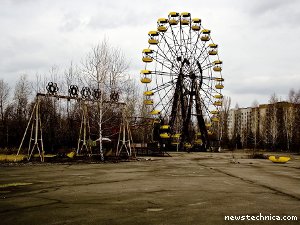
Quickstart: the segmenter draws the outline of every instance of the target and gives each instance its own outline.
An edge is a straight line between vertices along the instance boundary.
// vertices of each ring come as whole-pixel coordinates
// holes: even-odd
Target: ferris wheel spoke
[[[153,91],[155,93],[159,91],[172,85],[173,85],[174,81],[175,80],[171,80],[171,81],[164,83],[155,87],[151,89],[149,89],[149,91]]]
[[[171,47],[169,43],[166,39],[165,35],[162,35],[162,39],[164,39],[164,40],[167,45],[169,49],[170,54],[171,52],[171,57],[172,59],[176,59],[177,58],[176,53],[175,51],[174,53],[173,47]],[[160,47],[158,48],[162,51],[160,48]]]

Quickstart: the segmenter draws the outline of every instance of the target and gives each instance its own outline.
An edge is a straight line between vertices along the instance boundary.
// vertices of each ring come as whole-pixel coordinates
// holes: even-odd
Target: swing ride
[[[67,102],[74,100],[80,105],[81,119],[79,132],[76,152],[67,153],[67,156],[72,157],[77,154],[93,155],[92,146],[96,146],[99,141],[99,150],[98,154],[100,155],[102,162],[104,159],[104,155],[102,147],[102,142],[111,140],[102,136],[102,131],[99,130],[100,137],[96,140],[92,142],[91,135],[91,130],[89,114],[88,110],[95,104],[100,108],[107,104],[113,105],[113,108],[119,108],[122,115],[117,145],[117,149],[114,156],[118,157],[125,154],[127,157],[131,157],[135,153],[131,148],[132,139],[126,116],[125,117],[126,104],[119,101],[119,93],[114,91],[111,92],[109,100],[104,100],[99,89],[94,89],[92,90],[88,87],[84,87],[79,91],[78,85],[70,85],[68,91],[68,95],[59,95],[58,93],[59,89],[56,83],[49,82],[46,88],[47,93],[37,93],[35,103],[33,107],[32,112],[20,145],[16,157],[19,155],[26,136],[30,133],[27,157],[28,161],[31,159],[35,151],[37,151],[41,161],[43,162],[45,157],[42,128],[41,109],[41,98],[51,98],[61,100],[67,100]],[[102,115],[100,115],[102,119]]]

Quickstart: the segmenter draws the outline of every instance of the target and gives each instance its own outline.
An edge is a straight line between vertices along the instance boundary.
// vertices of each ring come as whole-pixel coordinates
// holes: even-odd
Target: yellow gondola
[[[202,145],[203,144],[202,139],[197,139],[193,142],[198,145]]]
[[[215,72],[221,72],[222,71],[222,67],[218,66],[214,66],[213,69]]]
[[[165,130],[170,128],[170,126],[168,125],[163,125],[159,128]]]
[[[140,74],[148,75],[152,73],[152,71],[148,70],[142,70],[141,69]]]
[[[157,45],[159,43],[157,39],[156,39],[159,34],[158,31],[149,31],[148,34],[150,37],[150,39],[148,41],[149,44],[153,45]]]
[[[146,91],[142,94],[144,94],[144,96],[153,96],[154,94],[154,92],[152,91]]]
[[[224,80],[224,78],[218,77],[220,78],[215,78],[214,80],[219,82],[223,82]]]
[[[218,117],[214,117],[210,120],[212,120],[212,122],[219,122],[220,121]]]
[[[160,113],[160,111],[158,110],[153,110],[149,113],[152,115],[159,115]]]
[[[192,148],[192,145],[189,143],[184,143],[184,147],[187,148]]]
[[[181,134],[179,133],[175,133],[177,134],[173,134],[172,137],[173,138],[180,138]]]
[[[220,60],[216,60],[212,63],[215,65],[218,65],[224,63]]]
[[[215,110],[211,111],[210,113],[214,115],[218,115],[219,113],[219,111]]]
[[[147,100],[144,100],[144,104],[147,105],[153,105],[154,104],[153,100],[149,99],[145,99]]]
[[[142,59],[143,62],[149,63],[153,61],[153,59],[149,56],[144,56]]]
[[[224,87],[224,85],[220,84],[215,85],[215,88],[218,89],[223,89]]]
[[[184,13],[181,13],[181,25],[189,25],[190,21],[190,13],[186,12],[182,12]]]
[[[143,83],[147,83],[145,84],[150,83],[151,83],[152,80],[150,78],[146,77],[142,78],[141,81]]]
[[[199,31],[201,28],[200,29],[201,19],[197,18],[193,18],[192,21],[192,30],[197,31]]]
[[[170,138],[171,137],[169,133],[161,133],[160,136],[162,138]]]
[[[213,49],[208,51],[209,55],[217,55],[217,50]]]
[[[178,19],[179,13],[175,12],[170,12],[169,15],[169,24],[172,25],[177,25],[179,21]]]
[[[222,101],[216,101],[212,104],[215,106],[222,106]]]
[[[222,99],[223,97],[223,95],[221,94],[216,94],[218,95],[214,95],[214,98],[218,99]]]
[[[269,160],[273,162],[274,163],[284,163],[288,162],[291,158],[290,157],[282,156],[281,156],[277,158],[276,156],[269,156]]]

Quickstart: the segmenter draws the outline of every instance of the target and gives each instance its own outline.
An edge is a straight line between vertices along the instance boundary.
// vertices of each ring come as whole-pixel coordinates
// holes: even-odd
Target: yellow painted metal
[[[159,128],[164,130],[165,129],[169,129],[171,127],[168,125],[163,125]]]
[[[201,19],[199,18],[193,18],[192,21],[194,23],[201,23]]]
[[[151,37],[148,41],[149,44],[153,45],[157,45],[158,44],[158,40],[154,39],[151,39]]]
[[[20,162],[25,160],[26,158],[27,160],[27,155],[10,155],[0,154],[0,161],[13,162]]]
[[[152,62],[153,60],[151,57],[147,56],[146,56],[142,58],[142,61],[148,63]]]
[[[223,97],[223,95],[221,94],[216,94],[218,95],[214,95],[214,98],[218,99],[222,99]]]
[[[201,38],[201,41],[209,41],[210,40],[210,36],[208,35],[203,35],[205,36],[201,36],[200,40]]]
[[[215,85],[215,88],[218,89],[223,89],[224,87],[224,85],[220,84]]]
[[[222,67],[218,66],[214,66],[213,69],[215,72],[221,72],[222,71]]]
[[[177,25],[178,24],[178,20],[174,19],[170,19],[169,22],[170,25]]]
[[[159,32],[166,32],[167,31],[167,27],[163,26],[158,26],[158,28],[157,28]]]
[[[145,99],[147,100],[144,100],[144,104],[147,105],[153,105],[154,104],[153,100],[149,99]]]
[[[142,70],[141,69],[140,74],[146,74],[147,75],[152,73],[152,71],[148,70]]]
[[[150,31],[149,30],[148,35],[153,36],[158,36],[160,34],[156,31]]]
[[[220,60],[216,60],[212,63],[216,65],[224,63]]]
[[[213,135],[213,132],[212,131],[208,131],[208,135]]]
[[[179,13],[177,12],[170,12],[169,15],[169,17],[178,17],[179,15]]]
[[[197,136],[201,136],[201,132],[197,132],[196,135]]]
[[[218,44],[211,43],[210,45],[209,43],[209,47],[212,48],[217,48],[218,46]]]
[[[224,78],[220,77],[216,78],[215,77],[215,81],[222,82],[224,81]]]
[[[181,15],[183,17],[190,17],[191,14],[188,12],[182,12]]]
[[[150,78],[146,77],[145,77],[141,79],[141,82],[144,83],[151,83],[152,80]]]
[[[215,101],[213,104],[213,105],[218,106],[222,106],[222,101]]]
[[[211,31],[207,29],[203,29],[202,32],[204,34],[210,34]]]
[[[164,18],[159,18],[157,21],[157,23],[159,23],[163,24],[168,23],[168,19]]]
[[[207,123],[205,126],[208,128],[212,126],[212,124],[211,123]]]
[[[142,53],[148,54],[152,54],[153,52],[153,50],[151,49],[143,49]]]
[[[182,25],[189,25],[189,20],[185,19],[182,19],[181,22]]]
[[[68,157],[72,159],[73,159],[76,154],[77,153],[73,151],[69,153],[68,152],[67,157]]]
[[[192,30],[197,31],[201,30],[200,29],[200,26],[198,25],[193,25],[192,28]]]
[[[198,145],[202,145],[203,144],[202,139],[197,139],[193,142]]]
[[[33,184],[34,183],[21,182],[17,182],[15,183],[1,184],[0,183],[0,188],[15,187],[20,186],[24,186]]]
[[[288,162],[291,158],[286,156],[281,156],[277,158],[276,156],[269,156],[269,160],[270,160],[274,163],[284,163]]]
[[[210,120],[212,120],[212,122],[219,122],[220,121],[218,117],[214,117]]]
[[[145,91],[144,94],[144,96],[153,96],[154,94],[154,92],[152,91]]]
[[[219,113],[220,112],[216,110],[212,110],[210,113],[214,115],[218,115]]]
[[[172,136],[168,133],[161,133],[160,136],[162,138],[170,138]]]
[[[177,142],[171,142],[171,145],[179,145],[181,143]]]
[[[156,115],[160,114],[160,111],[158,110],[153,110],[149,113],[152,115]]]
[[[181,134],[179,133],[175,133],[177,134],[173,134],[172,137],[173,138],[180,138]]]
[[[217,54],[217,50],[209,50],[208,54],[209,52],[209,55],[216,55]]]
[[[184,143],[184,147],[187,148],[192,148],[192,145],[189,143]]]

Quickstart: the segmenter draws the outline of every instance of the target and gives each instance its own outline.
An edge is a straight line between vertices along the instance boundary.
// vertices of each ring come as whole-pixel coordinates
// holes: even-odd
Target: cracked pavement
[[[35,164],[30,164],[8,166],[0,165],[0,198],[0,224],[7,225],[13,224],[32,225],[102,224],[112,225],[157,224],[171,225],[182,224],[283,224],[299,224],[300,216],[300,156],[295,155],[292,161],[285,164],[276,164],[264,159],[248,159],[244,152],[234,153],[234,164],[231,153],[170,153],[172,157],[144,157],[150,160],[113,163]],[[261,215],[298,216],[298,221],[225,221],[223,216],[246,215]],[[20,185],[6,185],[15,183]]]

